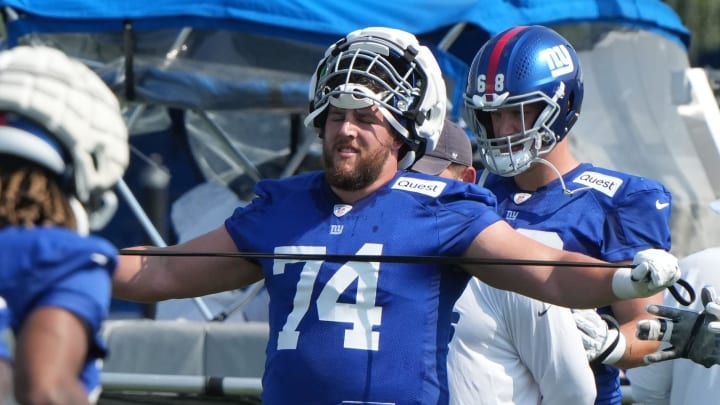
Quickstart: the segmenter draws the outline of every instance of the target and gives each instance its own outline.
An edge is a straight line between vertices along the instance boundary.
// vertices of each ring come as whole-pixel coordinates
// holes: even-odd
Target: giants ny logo
[[[574,70],[574,64],[569,52],[565,45],[559,45],[545,49],[540,52],[540,59],[547,64],[552,76],[556,77],[573,72]]]
[[[330,230],[330,234],[333,235],[338,235],[342,234],[343,230],[343,225],[339,224],[331,224]]]

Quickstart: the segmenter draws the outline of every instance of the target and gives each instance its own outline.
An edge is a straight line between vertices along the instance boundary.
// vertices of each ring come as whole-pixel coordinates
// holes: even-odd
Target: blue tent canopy
[[[615,23],[664,33],[688,46],[690,38],[689,32],[671,8],[659,0],[409,0],[403,1],[367,0],[352,2],[278,0],[260,2],[251,0],[214,1],[210,0],[128,0],[113,2],[99,2],[91,0],[2,0],[0,5],[9,7],[25,14],[9,29],[12,40],[30,32],[103,32],[122,31],[125,23],[130,20],[136,30],[141,30],[188,26],[217,28],[293,38],[297,40],[326,44],[352,30],[371,25],[387,26],[406,30],[419,35],[429,34],[465,22],[490,35],[514,25],[527,24],[554,24],[586,21]]]
[[[132,0],[99,2],[94,0],[0,0],[5,13],[9,46],[43,35],[65,35],[62,40],[50,39],[69,54],[86,60],[119,94],[130,95],[134,100],[172,106],[210,110],[256,108],[305,109],[308,78],[325,47],[352,30],[373,25],[393,27],[414,33],[433,48],[449,81],[450,98],[454,105],[459,105],[465,70],[480,45],[492,35],[511,26],[522,24],[564,25],[586,22],[610,24],[659,33],[687,47],[691,35],[672,9],[659,0],[366,0],[354,2],[277,0],[267,1],[241,0]],[[169,63],[165,56],[177,38],[179,29],[193,29],[182,56]],[[93,45],[66,46],[68,34],[84,34]],[[88,55],[88,49],[104,49],[102,55]],[[451,111],[451,115],[458,117],[459,111]]]

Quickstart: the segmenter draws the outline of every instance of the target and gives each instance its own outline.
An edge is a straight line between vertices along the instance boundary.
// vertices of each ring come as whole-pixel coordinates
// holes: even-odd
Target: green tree
[[[675,10],[685,25],[692,33],[692,38],[689,53],[690,61],[692,65],[701,67],[712,64],[715,69],[720,68],[720,1],[714,0],[665,0],[665,3]]]

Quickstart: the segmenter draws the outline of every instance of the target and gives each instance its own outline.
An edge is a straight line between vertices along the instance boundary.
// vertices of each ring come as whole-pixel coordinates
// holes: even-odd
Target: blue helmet
[[[483,45],[472,62],[464,95],[465,119],[477,138],[482,162],[488,171],[504,176],[513,176],[526,170],[535,159],[553,149],[556,143],[565,137],[579,116],[583,97],[583,78],[579,59],[572,45],[563,37],[551,29],[543,26],[518,26],[499,33]],[[490,113],[502,108],[520,108],[533,103],[545,104],[534,123],[523,123],[521,132],[495,139]]]

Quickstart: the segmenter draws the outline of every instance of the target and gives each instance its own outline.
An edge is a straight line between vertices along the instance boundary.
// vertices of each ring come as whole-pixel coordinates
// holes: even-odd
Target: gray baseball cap
[[[473,165],[472,148],[470,140],[466,132],[456,124],[449,120],[445,120],[438,142],[434,150],[425,154],[410,167],[411,171],[434,175],[438,175],[452,163],[457,163],[468,167]]]

